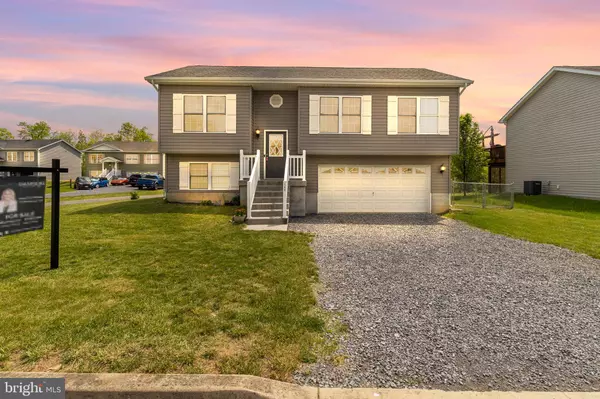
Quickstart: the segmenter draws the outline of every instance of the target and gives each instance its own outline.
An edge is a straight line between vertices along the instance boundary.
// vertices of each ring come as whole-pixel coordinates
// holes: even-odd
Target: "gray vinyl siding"
[[[102,164],[93,164],[89,163],[89,156],[92,154],[101,154],[105,157],[111,157],[123,161],[117,165],[119,171],[118,176],[124,176],[126,177],[134,173],[157,173],[162,174],[162,155],[156,153],[152,153],[159,156],[159,164],[144,164],[144,155],[151,153],[123,152],[90,151],[91,152],[83,154],[87,162],[86,167],[86,175],[91,176],[90,172],[93,170],[102,170]],[[136,154],[139,156],[140,164],[126,164],[125,159],[127,154]]]
[[[212,193],[219,192],[236,192],[240,190],[179,190],[179,162],[239,162],[239,153],[236,155],[194,154],[195,155],[179,154],[168,154],[166,157],[166,188],[170,193],[177,192],[188,192],[192,191],[197,192],[208,192]]]
[[[253,91],[254,127],[261,130],[259,138],[254,137],[252,150],[254,154],[259,148],[262,154],[265,152],[265,141],[264,130],[288,130],[288,148],[291,155],[298,155],[298,92],[294,91]],[[273,108],[270,104],[270,97],[274,94],[278,94],[282,96],[283,100],[283,105],[279,108]]]
[[[252,110],[252,87],[206,86],[180,85],[161,85],[159,91],[159,152],[170,154],[192,154],[196,153],[209,154],[228,154],[239,153],[240,148],[247,152],[251,151]],[[236,94],[237,117],[236,134],[214,133],[173,133],[173,104],[172,97],[173,93],[192,94]]]
[[[336,88],[332,87],[322,88],[314,88],[300,88],[298,92],[299,116],[299,150],[306,150],[308,154],[319,155],[448,155],[457,153],[458,147],[459,93],[457,88]],[[372,135],[352,134],[309,134],[309,95],[372,95]],[[408,135],[404,134],[392,135],[387,135],[387,96],[450,96],[450,124],[449,135]]]
[[[506,168],[507,182],[514,182],[515,191],[523,192],[523,182],[527,180],[537,180],[542,181],[543,192],[548,194],[600,199],[600,77],[572,73],[558,72],[508,120],[507,129]]]
[[[307,154],[307,189],[307,193],[318,193],[318,165],[325,165],[416,165],[431,166],[431,192],[441,194],[449,192],[450,175],[449,170],[450,156],[362,156],[358,157],[352,156],[339,156],[327,155],[311,156]],[[446,164],[448,171],[442,174],[439,171],[441,164]]]
[[[82,163],[81,154],[76,150],[65,143],[60,142],[39,150],[39,167],[52,167],[52,159],[60,159],[61,168],[68,168],[69,172],[61,175],[61,180],[66,180],[75,179],[79,176],[81,176],[82,170]]]

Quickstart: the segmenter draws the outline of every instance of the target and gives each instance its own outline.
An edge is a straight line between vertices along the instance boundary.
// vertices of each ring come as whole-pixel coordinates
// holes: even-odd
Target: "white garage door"
[[[406,165],[369,166],[353,165],[318,165],[318,213],[338,213],[353,212],[360,213],[391,212],[395,213],[408,212],[430,212],[430,166]]]

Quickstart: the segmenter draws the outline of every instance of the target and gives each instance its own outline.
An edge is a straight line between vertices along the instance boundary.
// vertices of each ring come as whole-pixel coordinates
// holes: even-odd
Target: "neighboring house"
[[[542,189],[544,194],[562,195],[600,200],[600,66],[555,66],[518,101],[499,122],[506,124],[506,182],[514,182],[516,191],[523,192],[523,181],[542,181]]]
[[[206,199],[220,201],[228,199],[240,192],[243,202],[249,206],[249,218],[266,221],[285,218],[288,201],[292,217],[310,213],[361,212],[445,212],[449,207],[449,172],[450,157],[458,150],[459,102],[460,94],[472,81],[427,69],[379,68],[270,67],[189,66],[144,78],[159,92],[159,149],[166,157],[166,199],[175,202],[196,202]],[[290,196],[283,195],[289,186]],[[254,168],[259,150],[258,167]]]
[[[90,177],[105,177],[112,178],[113,176],[126,177],[134,173],[138,173],[163,174],[163,167],[162,158],[159,152],[157,142],[131,142],[111,141],[109,142],[101,142],[91,147],[84,150],[86,162],[86,175]]]
[[[52,167],[52,159],[60,159],[61,163],[61,168],[68,168],[69,172],[61,175],[62,180],[76,179],[81,173],[81,152],[63,140],[53,139],[48,140],[0,140],[0,164],[6,166]],[[50,174],[39,174],[45,176],[50,177]]]

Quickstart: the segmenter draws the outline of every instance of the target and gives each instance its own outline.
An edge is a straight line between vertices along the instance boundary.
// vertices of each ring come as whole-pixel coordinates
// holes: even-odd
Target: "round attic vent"
[[[270,97],[270,105],[274,108],[280,108],[283,104],[283,100],[282,96],[278,94],[275,94]]]

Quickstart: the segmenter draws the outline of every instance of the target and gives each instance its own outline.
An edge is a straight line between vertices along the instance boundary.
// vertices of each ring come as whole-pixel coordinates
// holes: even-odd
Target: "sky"
[[[404,1],[398,0],[233,0],[223,1],[185,0],[0,0],[0,125],[16,133],[17,122],[45,120],[56,130],[116,131],[125,120],[147,128],[157,137],[157,93],[142,77],[191,64],[230,65],[405,67],[423,67],[475,80],[461,98],[461,112],[471,112],[484,130],[493,125],[502,135],[498,141],[503,142],[504,127],[496,121],[554,65],[600,65],[600,1],[596,0],[453,0]]]

